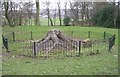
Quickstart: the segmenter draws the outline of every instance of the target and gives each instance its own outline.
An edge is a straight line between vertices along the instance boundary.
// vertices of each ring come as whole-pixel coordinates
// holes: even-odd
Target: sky
[[[69,7],[69,1],[72,2],[72,1],[83,2],[83,1],[90,2],[94,1],[97,2],[105,2],[105,0],[39,0],[40,1],[40,5],[41,5],[40,9],[45,9],[46,7],[45,2],[49,2],[48,1],[50,2],[50,8],[53,9],[57,8],[57,5],[58,1],[60,1],[61,6],[61,10],[62,9],[66,8],[63,6],[65,6],[65,2],[68,2],[67,7],[68,9]],[[114,2],[114,0],[110,0],[108,1]],[[36,1],[34,0],[33,0],[34,2]],[[118,2],[118,0],[115,1]],[[119,0],[119,1],[120,1],[120,0]]]
[[[53,9],[57,8],[57,6],[58,0],[49,0],[50,2],[50,8]],[[44,9],[46,8],[46,6],[45,2],[49,1],[47,0],[41,0],[40,5],[42,6],[39,8]],[[60,5],[62,9],[63,9],[65,5],[64,4],[66,0],[60,0]]]
[[[50,8],[56,8],[57,7],[57,3],[60,1],[61,5],[61,8],[64,8],[64,3],[67,1],[72,1],[74,0],[39,0],[40,4],[40,9],[45,9],[46,7],[45,2],[50,2]],[[21,2],[28,2],[35,3],[37,1],[35,0],[1,0],[1,2],[6,1],[10,1],[18,3]]]

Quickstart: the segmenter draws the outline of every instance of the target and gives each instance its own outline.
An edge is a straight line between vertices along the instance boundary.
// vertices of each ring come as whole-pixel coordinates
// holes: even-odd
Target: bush
[[[98,10],[97,10],[92,19],[96,26],[100,26],[98,25],[109,28],[111,27],[111,28],[114,27],[115,27],[114,24],[114,17],[115,19],[114,15],[115,11],[115,7],[114,6],[109,4],[110,5],[107,5],[104,7]],[[119,19],[118,20],[119,16],[118,18],[119,14],[116,19],[118,19],[115,21],[120,22],[118,21]],[[116,7],[116,9],[117,9],[117,8]],[[118,25],[119,25],[119,24],[118,23]]]
[[[69,24],[71,20],[71,18],[69,17],[64,17],[63,21],[64,25],[69,26]]]

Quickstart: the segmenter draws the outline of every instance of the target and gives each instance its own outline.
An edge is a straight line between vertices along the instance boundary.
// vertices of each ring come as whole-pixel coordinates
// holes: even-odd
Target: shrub
[[[69,17],[64,17],[63,21],[64,25],[69,26],[69,24],[71,20],[71,18]]]

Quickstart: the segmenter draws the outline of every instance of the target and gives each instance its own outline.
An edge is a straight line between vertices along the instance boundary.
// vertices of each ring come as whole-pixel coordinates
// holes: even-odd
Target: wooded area
[[[57,7],[57,9],[52,9],[48,6],[52,5],[50,1],[44,3],[44,4],[46,8],[41,14],[40,7],[41,6],[39,0],[36,0],[36,3],[28,2],[18,2],[20,3],[12,2],[2,2],[2,26],[8,25],[12,27],[16,26],[20,26],[25,25],[23,26],[30,25],[41,26],[41,24],[42,16],[46,15],[47,17],[47,22],[44,22],[48,24],[48,26],[57,26],[56,22],[58,17],[59,26],[65,25],[66,26],[100,26],[108,28],[118,28],[120,24],[120,6],[120,2],[76,2],[72,1],[74,2],[67,1],[69,2],[64,2],[64,10],[61,6],[60,0],[57,3],[56,1]],[[36,6],[36,7],[34,10],[33,7]],[[68,7],[70,8],[67,8]]]

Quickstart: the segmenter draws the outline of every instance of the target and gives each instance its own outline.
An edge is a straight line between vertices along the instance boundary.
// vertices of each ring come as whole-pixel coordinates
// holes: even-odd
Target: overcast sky
[[[51,9],[57,8],[57,3],[58,3],[58,1],[60,1],[60,4],[61,4],[61,9],[64,9],[65,7],[64,6],[65,6],[65,2],[67,1],[68,2],[67,4],[67,8],[69,8],[69,1],[73,2],[72,1],[77,1],[77,2],[79,1],[80,2],[86,1],[86,2],[92,2],[92,1],[95,1],[95,2],[105,2],[106,0],[39,0],[40,1],[40,5],[41,5],[40,9],[45,9],[46,8],[46,5],[44,3],[50,1],[50,7]],[[114,2],[114,0],[109,0],[109,1]],[[115,0],[116,2],[118,2],[118,0]],[[35,0],[34,0],[35,1]],[[108,1],[108,0],[107,0]],[[120,1],[120,0],[119,1]]]
[[[45,9],[46,7],[45,2],[50,2],[50,7],[51,9],[56,8],[57,8],[57,3],[60,1],[61,5],[61,8],[64,8],[64,3],[67,1],[71,1],[71,2],[76,0],[40,0],[39,0],[40,4],[40,9]],[[1,0],[2,2],[5,1],[10,1],[19,3],[20,2],[28,2],[35,3],[37,1],[35,0]]]

